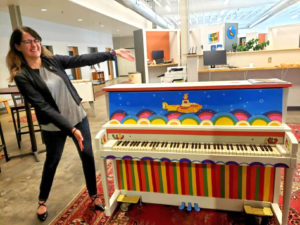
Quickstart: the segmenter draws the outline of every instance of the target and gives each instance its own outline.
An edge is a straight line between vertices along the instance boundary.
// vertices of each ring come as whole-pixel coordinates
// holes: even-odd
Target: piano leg
[[[110,207],[109,195],[108,191],[107,174],[107,169],[106,160],[102,158],[100,160],[100,166],[101,178],[102,182],[103,192],[105,203],[105,210],[109,209]]]
[[[282,225],[286,225],[288,224],[288,220],[290,204],[290,199],[292,190],[293,176],[295,168],[285,168],[284,184],[283,195],[283,201],[282,220]]]

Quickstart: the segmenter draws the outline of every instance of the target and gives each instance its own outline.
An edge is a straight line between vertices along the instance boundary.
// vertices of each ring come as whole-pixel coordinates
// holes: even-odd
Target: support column
[[[22,26],[22,20],[21,16],[20,7],[17,5],[9,5],[8,8],[9,8],[9,12],[11,21],[12,27],[13,30],[17,28],[18,27]]]
[[[186,66],[186,63],[189,45],[189,36],[188,38],[189,30],[188,9],[188,0],[180,0],[179,3],[180,4],[179,6],[181,23],[180,28],[181,34],[180,38],[181,40],[181,48],[180,46],[181,52],[181,64],[182,66]]]

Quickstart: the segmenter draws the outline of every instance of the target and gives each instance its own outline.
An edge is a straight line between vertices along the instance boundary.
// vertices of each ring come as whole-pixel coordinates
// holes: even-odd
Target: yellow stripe
[[[263,200],[265,201],[269,201],[269,196],[270,192],[269,194],[270,186],[271,171],[271,167],[270,166],[266,166],[265,168],[264,183],[264,193]]]
[[[153,192],[153,185],[152,178],[151,165],[149,160],[148,159],[146,163],[147,163],[148,180],[149,184],[149,191],[152,192]]]
[[[138,173],[137,166],[137,161],[135,160],[133,160],[134,174],[136,187],[136,191],[140,191],[140,186]]]
[[[196,164],[192,163],[191,172],[192,170],[192,180],[193,194],[195,197],[197,195],[196,182],[196,174],[195,165]]]
[[[123,160],[121,160],[123,175],[124,180],[123,178],[124,182],[124,189],[127,190],[128,190],[127,183],[127,177],[126,170],[125,161]]]
[[[229,165],[225,165],[225,198],[229,198]]]
[[[212,197],[212,181],[211,168],[211,164],[209,164],[211,163],[207,164],[207,175],[208,191],[208,197]]]
[[[242,199],[245,200],[246,198],[246,188],[247,172],[247,166],[242,166]]]
[[[167,193],[167,182],[166,173],[166,169],[165,162],[161,162],[162,179],[163,183],[163,193]]]
[[[180,171],[179,163],[176,163],[176,170],[177,176],[177,180],[178,194],[182,194],[181,184]]]

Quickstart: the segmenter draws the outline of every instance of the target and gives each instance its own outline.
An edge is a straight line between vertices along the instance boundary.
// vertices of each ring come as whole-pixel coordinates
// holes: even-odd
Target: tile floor
[[[84,186],[84,178],[80,163],[80,160],[72,140],[68,138],[62,158],[58,167],[50,196],[47,203],[49,214],[48,219],[42,223],[37,219],[35,214],[37,206],[37,198],[39,190],[39,186],[45,153],[39,154],[40,162],[37,162],[33,156],[28,156],[20,158],[15,158],[6,163],[4,159],[0,159],[0,164],[2,171],[0,175],[0,225],[6,225],[10,224],[17,225],[49,224],[61,210],[63,210],[66,206]],[[8,114],[2,113],[0,118],[4,132],[8,152],[12,154],[20,152],[27,152],[31,149],[28,135],[23,136],[21,151],[18,149],[12,123],[7,121],[12,120]],[[89,104],[85,103],[84,106],[87,110],[92,136],[94,137],[106,120],[106,103],[103,95],[95,99],[95,115],[93,115]],[[299,111],[288,111],[287,123],[300,123],[300,115]],[[44,145],[42,144],[40,135],[38,132],[36,136],[38,146],[38,150],[44,149]],[[125,81],[128,78],[120,78],[111,82],[107,82],[106,85]],[[99,161],[95,158],[97,170],[99,172]],[[300,155],[300,150],[297,154]]]

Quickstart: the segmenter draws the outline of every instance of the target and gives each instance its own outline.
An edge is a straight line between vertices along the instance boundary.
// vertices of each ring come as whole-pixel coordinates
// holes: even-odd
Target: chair
[[[0,123],[0,140],[1,138],[0,150],[2,150],[3,148],[4,154],[6,161],[9,161],[9,159],[7,151],[4,137],[2,129],[1,122]],[[1,172],[1,167],[0,170]]]
[[[23,96],[20,94],[11,94],[13,102],[13,106],[10,107],[11,111],[12,118],[15,131],[15,132],[17,139],[18,148],[22,147],[21,146],[21,135],[29,133],[28,124],[24,126],[21,126],[21,118],[20,114],[25,111],[25,107],[24,100]],[[42,131],[41,130],[39,125],[34,125],[34,127],[38,126],[38,129],[33,130],[36,132]],[[16,85],[7,85],[10,87],[14,87]]]
[[[4,99],[0,98],[0,103],[3,103],[9,115],[10,113],[11,115],[10,105],[9,107],[8,99]]]

